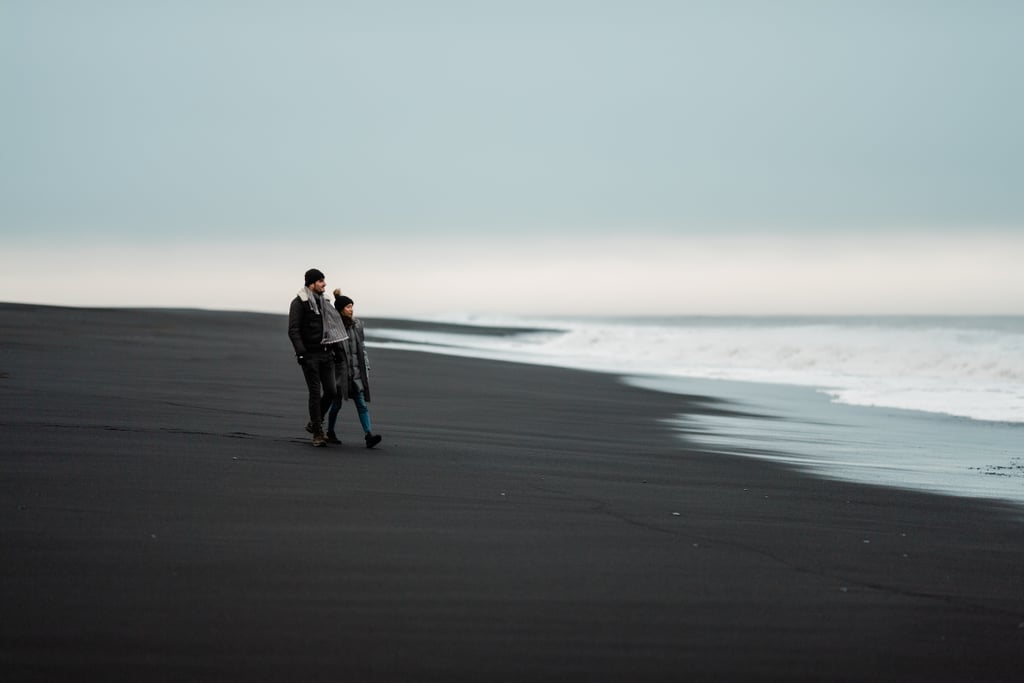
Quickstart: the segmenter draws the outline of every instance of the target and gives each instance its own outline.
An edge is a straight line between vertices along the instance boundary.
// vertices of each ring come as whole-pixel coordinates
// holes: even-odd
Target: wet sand
[[[305,432],[305,390],[280,315],[186,311],[89,310],[0,304],[0,573],[0,674],[3,681],[54,680],[427,681],[480,680],[1017,681],[1024,666],[1024,521],[1018,509],[969,500],[812,479],[770,463],[709,453],[683,441],[662,420],[679,413],[731,410],[713,397],[668,395],[625,386],[609,375],[372,348],[374,424],[385,440],[376,450],[364,449],[352,405],[342,411],[341,446],[313,449]]]

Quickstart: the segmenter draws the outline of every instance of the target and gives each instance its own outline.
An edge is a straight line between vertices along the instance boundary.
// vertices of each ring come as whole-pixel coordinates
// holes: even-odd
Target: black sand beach
[[[1019,681],[1024,670],[1024,523],[1020,510],[982,502],[812,479],[764,462],[706,453],[683,442],[659,421],[678,413],[730,409],[710,397],[679,397],[626,387],[607,375],[372,348],[374,423],[385,439],[375,451],[362,447],[352,406],[344,406],[341,446],[313,449],[304,430],[304,385],[287,340],[284,315],[178,311],[90,310],[0,304],[0,573],[0,680],[441,681],[467,680],[708,681]]]

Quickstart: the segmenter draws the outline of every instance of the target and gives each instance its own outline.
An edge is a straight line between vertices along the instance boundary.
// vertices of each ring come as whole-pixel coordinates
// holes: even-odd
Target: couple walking
[[[333,306],[325,301],[325,275],[316,268],[306,271],[304,278],[305,284],[290,304],[288,333],[308,388],[309,422],[305,428],[313,434],[312,441],[313,446],[325,446],[329,443],[340,444],[335,429],[342,402],[349,398],[354,402],[363,431],[366,447],[371,448],[379,444],[383,437],[372,433],[368,404],[370,400],[368,363],[366,358],[363,323],[353,315],[354,301],[335,288]],[[327,417],[327,432],[323,428],[323,419]]]

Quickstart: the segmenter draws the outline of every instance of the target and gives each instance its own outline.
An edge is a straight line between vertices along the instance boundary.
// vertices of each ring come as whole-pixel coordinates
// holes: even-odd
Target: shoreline
[[[663,421],[683,412],[730,415],[737,407],[711,396],[677,396],[624,385],[614,375],[374,348],[372,417],[385,442],[375,450],[356,447],[355,409],[343,407],[341,448],[313,449],[304,432],[304,388],[286,339],[284,315],[0,306],[2,481],[4,571],[0,657],[6,680],[70,680],[114,670],[138,679],[493,680],[1015,680],[1024,661],[1024,526],[1008,507],[986,502],[810,478],[772,463],[721,455],[680,439]]]
[[[679,433],[716,452],[777,462],[811,476],[1016,505],[1024,515],[1024,454],[1020,449],[1024,424],[1010,421],[986,420],[942,412],[890,406],[853,404],[837,399],[831,389],[805,384],[688,376],[665,372],[604,368],[593,358],[565,358],[555,354],[533,353],[527,347],[493,347],[480,339],[516,335],[534,328],[486,328],[478,335],[472,327],[440,323],[434,328],[423,322],[410,327],[390,321],[379,337],[369,334],[371,348],[401,350],[549,367],[568,368],[614,376],[626,384],[674,395],[700,394],[718,397],[737,407],[738,415],[705,416],[681,414],[671,421]],[[411,329],[421,336],[409,340],[393,334]],[[884,438],[864,438],[874,434],[885,434]],[[765,441],[773,443],[772,449],[763,447]]]
[[[808,476],[1013,505],[1024,520],[1024,457],[1019,446],[1024,429],[1020,423],[989,422],[940,413],[876,406],[861,406],[834,402],[824,391],[805,386],[638,375],[625,380],[637,386],[670,393],[686,390],[720,396],[750,415],[714,417],[683,415],[673,422],[683,434],[691,434],[699,445],[723,453],[778,462]]]

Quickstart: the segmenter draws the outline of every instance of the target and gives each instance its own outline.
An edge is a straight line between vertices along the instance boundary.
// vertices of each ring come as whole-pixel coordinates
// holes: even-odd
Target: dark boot
[[[381,442],[382,438],[380,435],[376,435],[368,432],[365,436],[366,446],[368,448],[372,448]]]
[[[317,425],[313,434],[312,441],[312,445],[316,447],[324,447],[327,445],[327,441],[326,437],[323,432],[321,427]]]
[[[326,434],[326,439],[327,443],[341,445],[341,442],[334,431],[328,431]]]

